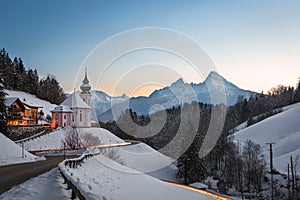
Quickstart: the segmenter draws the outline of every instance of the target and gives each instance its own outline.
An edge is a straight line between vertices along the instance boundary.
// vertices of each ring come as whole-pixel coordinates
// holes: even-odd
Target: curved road
[[[52,157],[47,157],[46,156],[47,160],[29,163],[11,165],[7,166],[1,166],[0,169],[0,194],[4,193],[4,192],[9,190],[12,186],[20,184],[28,180],[46,172],[53,168],[57,166],[57,164],[63,161],[63,156],[50,156]]]

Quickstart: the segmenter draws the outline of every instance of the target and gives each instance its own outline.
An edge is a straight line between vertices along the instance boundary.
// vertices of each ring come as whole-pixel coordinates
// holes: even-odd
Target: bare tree
[[[68,128],[66,132],[66,134],[65,138],[63,142],[64,143],[70,148],[74,150],[75,148],[80,147],[82,143],[81,142],[80,136],[79,136],[77,128]]]
[[[95,136],[91,133],[86,133],[81,135],[82,143],[85,147],[87,147],[96,146],[101,144],[101,142],[98,136]]]
[[[253,190],[257,193],[261,191],[262,189],[261,180],[264,175],[265,171],[265,161],[261,153],[261,149],[260,145],[256,144],[250,140],[247,140],[244,147],[243,152],[244,169],[246,182],[245,182],[247,187],[249,191]]]

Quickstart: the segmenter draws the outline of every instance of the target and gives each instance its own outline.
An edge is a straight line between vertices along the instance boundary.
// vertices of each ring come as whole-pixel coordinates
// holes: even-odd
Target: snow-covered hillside
[[[166,156],[155,150],[146,144],[142,143],[129,146],[125,146],[119,147],[117,153],[123,161],[124,165],[140,172],[142,172],[163,180],[176,181],[176,173],[177,169],[175,164],[175,160],[171,158]]]
[[[43,159],[43,158],[38,157],[31,154],[24,150],[24,159],[22,156],[22,148],[20,147],[8,138],[6,137],[1,133],[0,134],[0,166],[5,165],[21,163],[28,162],[32,162],[37,161]]]
[[[132,199],[130,200],[139,199],[147,200],[160,199],[202,199],[204,200],[213,199],[209,197],[197,192],[187,190],[161,181],[157,179],[117,163],[116,162],[101,155],[86,159],[80,168],[72,169],[66,167],[62,162],[59,166],[69,179],[72,179],[78,188],[83,191],[83,195],[87,197],[87,199]]]
[[[266,143],[272,142],[276,144],[273,145],[274,167],[281,172],[287,172],[287,166],[289,162],[290,156],[294,157],[298,155],[300,156],[300,103],[298,103],[293,105],[283,108],[284,111],[280,113],[270,117],[260,122],[239,131],[234,134],[235,140],[244,142],[246,139],[250,139],[256,143],[260,144],[263,148],[263,152],[266,158],[268,162],[269,156],[269,147]],[[298,166],[300,170],[300,168],[300,162]]]
[[[63,148],[63,142],[66,136],[67,132],[67,128],[63,128],[55,131],[46,135],[40,137],[33,140],[26,141],[24,144],[26,150],[31,150],[50,149]],[[97,136],[102,144],[117,143],[125,142],[108,131],[104,129],[100,128],[78,128],[77,130],[80,136],[85,135],[83,134],[89,133],[95,136]]]
[[[20,91],[5,90],[6,93],[8,94],[7,97],[17,97],[22,101],[23,101],[29,104],[29,105],[36,106],[40,106],[44,108],[41,108],[45,114],[46,117],[48,113],[51,117],[51,113],[50,111],[54,109],[57,105],[49,103],[48,101],[42,100],[38,98],[34,95],[33,95]],[[25,98],[25,101],[24,100]]]

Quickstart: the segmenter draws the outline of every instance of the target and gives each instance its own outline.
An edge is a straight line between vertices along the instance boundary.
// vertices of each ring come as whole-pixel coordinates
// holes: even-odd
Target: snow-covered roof
[[[55,109],[50,112],[73,112],[70,108],[69,106],[59,105],[60,106],[57,106],[54,108]]]
[[[62,103],[61,104],[61,105],[66,106],[68,106],[70,108],[86,108],[91,109],[91,107],[86,104],[76,92],[74,92]]]
[[[12,105],[17,99],[17,97],[6,97],[5,100],[5,105],[8,107]]]

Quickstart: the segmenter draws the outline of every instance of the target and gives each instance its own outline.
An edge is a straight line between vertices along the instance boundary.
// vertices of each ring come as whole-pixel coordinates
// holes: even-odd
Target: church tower
[[[91,106],[91,96],[92,96],[90,92],[91,88],[91,85],[90,87],[89,81],[87,77],[87,68],[85,68],[85,77],[83,81],[82,80],[82,85],[80,87],[81,91],[82,90],[80,94],[81,99],[89,106]]]

